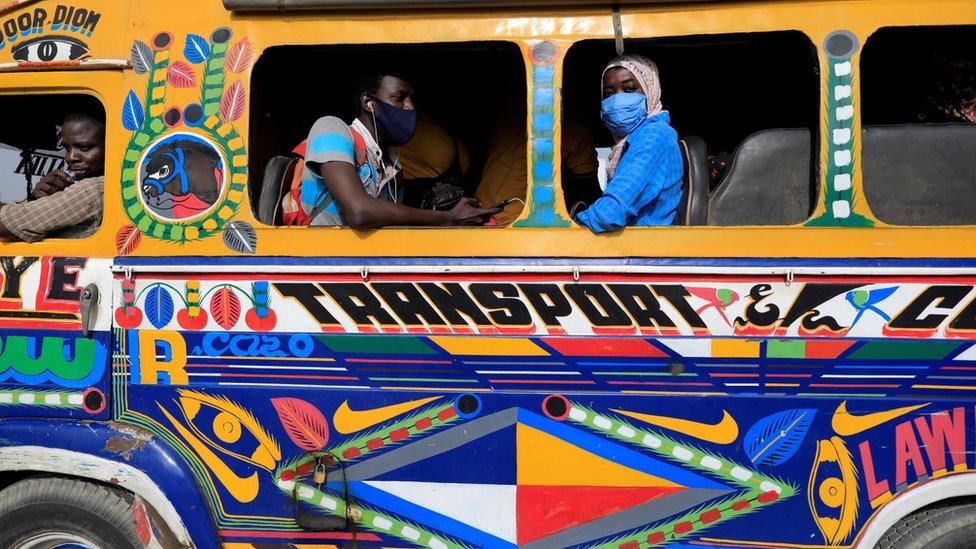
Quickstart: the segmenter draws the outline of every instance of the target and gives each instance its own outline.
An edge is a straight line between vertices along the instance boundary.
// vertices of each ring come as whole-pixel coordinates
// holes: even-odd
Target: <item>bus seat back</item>
[[[704,140],[696,136],[689,136],[679,141],[684,165],[684,175],[682,181],[682,194],[675,220],[674,225],[706,225],[709,195],[708,197],[708,179],[707,150]]]
[[[976,223],[976,125],[954,123],[950,124],[913,124],[865,127],[863,131],[862,158],[865,195],[875,214],[884,222],[899,225],[963,225]]]
[[[753,225],[792,225],[805,221],[811,213],[815,195],[811,167],[812,153],[810,131],[806,129],[772,129],[758,132],[746,138],[735,151],[728,172],[711,197],[708,210],[708,224],[722,226]]]

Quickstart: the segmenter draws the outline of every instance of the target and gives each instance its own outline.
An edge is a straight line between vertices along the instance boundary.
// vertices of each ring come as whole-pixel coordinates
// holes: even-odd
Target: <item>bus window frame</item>
[[[475,45],[483,43],[505,44],[518,50],[523,65],[526,102],[531,100],[532,59],[530,49],[523,40],[497,39],[479,39],[439,42],[416,42],[405,43],[389,42],[335,43],[301,43],[273,44],[256,52],[254,66],[258,66],[269,50],[282,47],[295,48],[351,48],[361,47],[376,48],[389,47],[393,49],[398,45],[413,47],[425,46],[434,47],[441,46],[445,47]],[[280,230],[291,227],[307,228],[319,231],[324,229],[341,230],[358,230],[348,226],[307,225],[305,226],[271,225],[264,223],[257,218],[257,209],[260,196],[255,196],[250,183],[247,202],[255,224],[265,230]],[[519,216],[510,224],[498,229],[518,228],[515,225],[527,215],[533,183],[532,164],[529,139],[527,137],[525,155],[527,171],[526,194],[522,199],[526,204]],[[483,230],[491,227],[458,225],[454,226],[389,225],[369,231],[404,230]],[[253,114],[253,102],[247,106],[248,118],[248,155],[250,164],[251,152],[251,136],[255,130]],[[264,166],[256,170],[249,166],[250,173],[262,178],[256,190],[260,192],[263,187]],[[255,82],[253,69],[248,76],[248,88],[253,91]],[[291,149],[284,143],[279,151],[279,155],[288,154]],[[526,135],[530,132],[528,120],[526,121]],[[324,112],[321,116],[338,116]],[[558,59],[560,65],[563,58],[561,55]],[[531,114],[531,104],[527,110]]]
[[[91,70],[7,71],[0,72],[0,103],[5,96],[18,95],[24,96],[63,95],[84,95],[92,97],[100,103],[105,115],[105,189],[101,223],[94,233],[82,238],[46,238],[31,243],[14,240],[0,240],[0,255],[18,256],[59,255],[71,256],[78,255],[80,246],[84,248],[85,255],[93,257],[110,257],[115,255],[114,235],[121,212],[115,213],[121,200],[119,187],[117,183],[120,179],[119,162],[112,162],[112,152],[125,150],[121,128],[121,100],[117,99],[117,91],[123,89],[123,72],[114,67],[106,69]]]

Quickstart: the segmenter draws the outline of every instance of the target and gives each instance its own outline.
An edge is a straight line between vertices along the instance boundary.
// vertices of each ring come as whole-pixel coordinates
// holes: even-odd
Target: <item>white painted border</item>
[[[878,542],[891,527],[904,517],[928,505],[952,498],[976,495],[976,473],[967,473],[933,480],[899,495],[886,504],[870,521],[855,545],[856,548],[873,549]]]
[[[756,275],[786,277],[791,275],[802,276],[940,276],[976,276],[976,268],[946,267],[797,267],[781,266],[769,267],[689,266],[674,265],[658,266],[614,265],[589,265],[578,267],[567,265],[518,265],[519,259],[514,257],[511,264],[471,265],[306,265],[160,265],[126,266],[113,265],[112,271],[116,273],[189,273],[194,275],[217,273],[322,274],[360,274],[365,275],[383,273],[407,274],[464,273],[480,274],[493,273],[607,274],[665,274],[718,275]]]
[[[69,472],[74,476],[91,478],[119,486],[138,495],[160,515],[167,527],[184,547],[196,547],[191,538],[176,509],[153,480],[143,472],[131,466],[106,459],[74,451],[36,446],[16,446],[0,448],[0,471],[35,471],[62,474]]]

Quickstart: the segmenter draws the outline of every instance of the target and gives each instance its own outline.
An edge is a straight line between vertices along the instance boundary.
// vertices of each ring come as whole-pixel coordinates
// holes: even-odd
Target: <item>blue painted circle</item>
[[[465,419],[475,417],[480,414],[482,407],[482,401],[477,395],[467,393],[457,396],[454,403],[455,411],[460,418]]]

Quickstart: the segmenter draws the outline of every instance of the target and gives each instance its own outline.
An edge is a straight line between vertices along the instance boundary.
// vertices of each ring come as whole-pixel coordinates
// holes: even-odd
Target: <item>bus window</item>
[[[896,225],[976,225],[976,157],[972,153],[976,143],[976,51],[972,46],[976,38],[976,26],[882,28],[867,40],[861,57],[862,109],[862,168],[865,194],[871,210],[882,221]]]
[[[95,212],[82,221],[84,208],[72,208],[72,218],[78,218],[79,224],[63,227],[53,220],[40,220],[35,224],[29,207],[19,205],[25,202],[56,194],[64,184],[59,183],[54,188],[44,182],[55,176],[59,181],[76,182],[91,176],[101,178],[104,162],[103,153],[99,151],[94,165],[89,167],[82,159],[70,166],[66,158],[66,150],[62,142],[62,126],[67,116],[72,115],[71,123],[86,127],[85,120],[103,124],[105,119],[103,106],[96,98],[83,94],[17,95],[0,95],[0,108],[5,114],[5,122],[0,128],[0,203],[10,206],[4,220],[7,230],[12,233],[4,239],[34,241],[44,237],[82,238],[93,234],[101,222],[101,212]],[[104,143],[98,143],[98,149],[104,150]],[[78,193],[78,200],[87,193]]]
[[[819,72],[815,47],[803,33],[790,31],[760,33],[692,36],[627,40],[626,52],[644,54],[659,67],[663,106],[680,138],[685,167],[684,192],[675,225],[790,225],[806,221],[816,204],[817,134],[819,115]],[[600,121],[600,75],[607,62],[615,56],[613,40],[587,40],[572,46],[565,59],[562,180],[567,209],[578,211],[601,196],[599,171],[592,173],[594,161],[589,142],[599,149],[612,146],[612,137]]]
[[[377,196],[416,208],[448,210],[464,197],[475,197],[484,207],[509,201],[489,224],[508,225],[519,215],[524,204],[527,183],[525,66],[519,48],[512,43],[487,42],[451,44],[325,46],[289,46],[269,48],[258,61],[252,74],[253,101],[251,123],[251,196],[257,200],[251,203],[258,219],[269,224],[308,224],[308,217],[315,217],[311,224],[347,225],[336,201],[322,209],[308,200],[315,193],[293,190],[276,169],[276,159],[288,154],[309,136],[310,128],[323,116],[336,116],[355,133],[355,120],[360,108],[358,88],[363,86],[362,79],[372,74],[394,74],[413,87],[412,102],[417,114],[416,131],[406,144],[384,152],[383,165],[399,164],[401,174],[384,185]],[[315,69],[325,72],[312,80],[323,78],[327,85],[305,85],[303,75]],[[302,198],[302,212],[294,212],[295,199],[288,207],[288,195]],[[280,208],[283,196],[287,206]],[[389,137],[381,132],[380,141]]]

